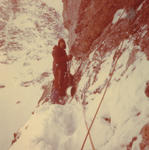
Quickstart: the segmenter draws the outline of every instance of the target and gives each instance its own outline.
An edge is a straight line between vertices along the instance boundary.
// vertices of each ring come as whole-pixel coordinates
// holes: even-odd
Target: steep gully
[[[65,27],[69,30],[69,41],[70,53],[80,60],[82,66],[83,61],[87,59],[91,52],[96,49],[98,55],[103,59],[108,52],[110,52],[120,45],[121,42],[127,39],[133,39],[135,45],[130,55],[128,60],[127,65],[125,73],[129,67],[133,64],[136,58],[136,55],[139,50],[137,49],[140,45],[141,51],[145,53],[148,60],[149,60],[149,44],[148,46],[149,38],[149,21],[148,17],[149,13],[149,1],[145,0],[144,1],[140,0],[136,0],[123,1],[119,0],[113,1],[108,2],[103,0],[100,1],[96,0],[90,1],[92,0],[81,0],[73,1],[63,0],[64,6],[64,10],[63,14]],[[147,123],[140,132],[142,135],[142,143],[140,143],[140,149],[143,150],[147,144],[149,139],[149,128]],[[103,85],[99,92],[103,89],[108,87],[113,74],[115,70],[115,66],[109,75],[110,79]],[[115,52],[115,54],[113,58],[113,62],[117,61],[116,58],[123,54],[124,48],[122,51],[122,45],[119,50]],[[119,9],[123,9],[120,14],[118,19],[116,23],[113,23],[114,15]],[[95,118],[94,118],[90,126],[83,144],[81,149],[83,150],[84,145]],[[131,142],[127,146],[127,150],[130,150],[134,141],[138,138],[134,137]],[[149,86],[147,81],[145,92],[146,96],[148,97],[149,90]],[[100,69],[101,61],[96,69],[96,73],[98,73]],[[85,61],[87,65],[88,67],[90,63],[89,61]],[[90,85],[88,84],[84,90],[87,90]],[[124,18],[122,18],[124,12],[126,15]],[[102,100],[98,108],[99,110]],[[96,74],[94,79],[96,81]],[[144,35],[141,34],[144,32]],[[84,99],[85,102],[85,96]]]

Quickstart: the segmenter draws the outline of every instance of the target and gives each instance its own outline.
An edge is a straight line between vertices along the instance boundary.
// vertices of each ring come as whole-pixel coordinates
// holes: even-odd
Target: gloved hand
[[[68,55],[68,61],[72,60],[73,55],[72,57],[72,55]]]

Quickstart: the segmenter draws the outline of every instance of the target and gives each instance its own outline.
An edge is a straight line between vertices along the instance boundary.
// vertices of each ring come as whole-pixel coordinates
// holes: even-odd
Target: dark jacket
[[[62,71],[67,71],[67,64],[68,58],[66,53],[64,49],[63,49],[58,46],[54,46],[52,54],[53,56],[53,70],[58,69],[62,69]]]

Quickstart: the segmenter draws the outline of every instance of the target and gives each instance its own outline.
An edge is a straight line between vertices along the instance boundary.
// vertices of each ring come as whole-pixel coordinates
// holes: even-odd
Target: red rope
[[[115,70],[116,65],[122,53],[119,53],[118,58],[117,58],[113,67],[113,69],[111,73],[110,72],[110,77],[107,83],[104,93],[98,106],[95,114],[92,121],[90,126],[89,127],[88,131],[86,135],[82,145],[81,150],[83,150],[85,144],[88,136],[92,127],[95,120],[98,112],[104,99],[106,93],[110,82],[112,78],[113,74]],[[123,42],[120,48],[121,49],[123,45]]]
[[[88,126],[86,119],[85,111],[83,107],[83,109],[84,121],[88,132],[89,129]],[[91,135],[89,131],[89,137],[92,148],[92,150],[95,150],[95,148]]]

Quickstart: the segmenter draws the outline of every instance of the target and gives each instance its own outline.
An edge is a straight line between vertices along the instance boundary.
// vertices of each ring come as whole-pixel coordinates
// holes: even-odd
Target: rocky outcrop
[[[149,96],[149,80],[146,84],[145,93],[148,98]]]
[[[142,137],[142,140],[140,144],[140,150],[145,150],[149,148],[149,123],[145,124],[143,128],[142,128],[140,133]]]
[[[142,40],[137,38],[139,33],[143,28],[142,27],[146,25],[144,24],[149,24],[148,13],[148,7],[147,7],[149,3],[148,1],[136,0],[129,0],[124,1],[120,0],[116,0],[110,1],[110,3],[104,0],[74,0],[76,1],[70,0],[63,0],[64,6],[63,17],[64,15],[64,22],[65,26],[69,31],[69,40],[68,45],[69,43],[70,52],[74,55],[78,57],[80,56],[84,56],[84,54],[88,55],[91,50],[92,45],[94,41],[98,38],[100,43],[104,42],[105,35],[110,39],[109,43],[106,43],[106,47],[112,47],[111,44],[114,44],[114,46],[117,46],[122,39],[127,38],[130,34],[134,34],[134,35],[136,39],[136,44],[141,46],[142,49],[147,55],[149,57],[148,47],[146,43],[149,39],[147,38],[149,33],[145,33],[147,34],[143,35],[147,37]],[[123,9],[126,14],[125,19],[120,19],[118,20],[116,25],[112,23],[115,14],[119,9]],[[139,5],[142,3],[142,6]]]
[[[1,85],[0,83],[0,88],[5,88],[5,85]]]

